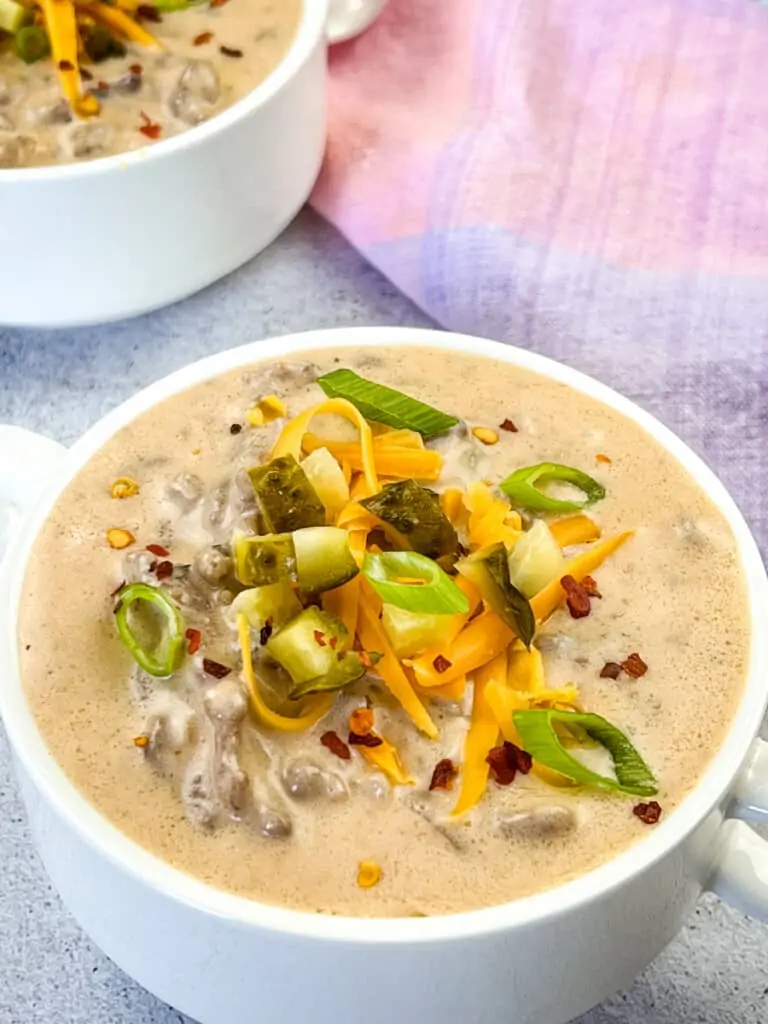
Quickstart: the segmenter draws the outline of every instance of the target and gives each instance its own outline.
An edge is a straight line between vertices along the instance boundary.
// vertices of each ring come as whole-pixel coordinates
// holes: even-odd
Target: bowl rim
[[[0,663],[6,671],[6,685],[0,688],[0,712],[16,756],[47,803],[86,842],[115,865],[157,893],[204,914],[223,917],[242,926],[301,937],[373,945],[439,943],[531,927],[545,920],[578,911],[584,904],[600,899],[652,867],[678,846],[720,805],[748,757],[768,700],[768,642],[761,637],[760,624],[768,615],[768,579],[755,541],[733,499],[711,469],[659,420],[614,390],[579,371],[542,355],[494,341],[420,328],[358,327],[320,330],[257,341],[207,357],[186,366],[144,388],[98,421],[75,443],[53,473],[42,497],[25,523],[5,564],[9,585],[0,592]],[[561,885],[498,906],[429,918],[361,918],[310,913],[262,903],[216,889],[167,864],[125,835],[86,801],[48,751],[26,700],[20,676],[17,647],[17,610],[29,552],[39,529],[62,489],[105,441],[134,418],[166,398],[233,369],[324,348],[373,348],[382,347],[423,347],[463,353],[509,363],[567,385],[599,401],[638,424],[686,468],[728,520],[735,536],[747,590],[751,631],[748,671],[742,696],[725,739],[697,783],[672,814],[631,847],[600,866]]]
[[[317,43],[325,34],[330,0],[300,0],[302,7],[299,25],[288,50],[276,67],[252,90],[209,120],[154,143],[129,151],[120,152],[88,161],[15,168],[0,168],[0,187],[55,181],[79,180],[84,177],[98,177],[114,172],[124,172],[140,165],[174,156],[179,150],[196,148],[226,131],[264,106],[290,83],[310,56]]]

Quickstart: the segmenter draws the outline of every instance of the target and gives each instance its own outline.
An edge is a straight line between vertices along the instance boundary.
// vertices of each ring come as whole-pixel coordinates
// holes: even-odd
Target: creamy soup
[[[312,911],[363,916],[439,915],[498,904],[574,879],[647,836],[684,799],[720,745],[743,690],[748,646],[745,588],[730,527],[693,480],[639,427],[576,391],[508,365],[444,351],[344,349],[234,371],[161,403],[115,435],[66,487],[36,540],[25,582],[18,641],[26,692],[51,753],[89,802],[124,833],[165,861],[213,886],[261,901]],[[373,426],[373,478],[356,429],[333,406],[307,424],[294,419],[329,392],[345,393],[356,376],[435,406],[444,416],[407,403],[388,426]],[[360,407],[369,419],[387,419],[391,395],[375,388]],[[530,468],[553,462],[546,476]]]
[[[0,168],[45,165],[90,159],[133,150],[172,136],[204,122],[242,98],[263,81],[284,57],[296,32],[302,10],[301,0],[230,0],[176,5],[181,9],[162,10],[166,3],[140,5],[124,0],[116,13],[129,22],[116,28],[91,14],[104,4],[74,4],[82,23],[79,70],[60,72],[50,55],[28,64],[17,55],[25,32],[40,33],[45,47],[46,26],[23,24],[15,36],[0,31]],[[150,33],[158,45],[135,41],[124,33]],[[67,93],[67,76],[75,76],[72,88],[80,100]],[[0,27],[5,4],[16,0],[0,0]]]

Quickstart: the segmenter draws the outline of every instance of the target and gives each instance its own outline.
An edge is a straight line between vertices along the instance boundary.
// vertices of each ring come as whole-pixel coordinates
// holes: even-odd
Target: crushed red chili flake
[[[590,576],[588,575],[582,578],[581,583],[582,586],[590,598],[596,598],[601,599],[602,595],[598,588],[596,581]]]
[[[489,765],[495,781],[500,785],[505,786],[512,783],[518,770],[523,774],[528,774],[532,766],[532,758],[529,753],[510,742],[505,741],[501,746],[491,749],[486,757],[486,761]]]
[[[243,429],[241,424],[237,423],[233,423],[230,427],[230,434],[234,435],[238,435]]]
[[[620,664],[625,673],[634,679],[644,676],[648,670],[648,666],[643,660],[638,653],[633,652]]]
[[[115,597],[125,588],[127,584],[127,580],[122,580],[118,586],[111,592],[110,597]]]
[[[266,646],[273,632],[273,621],[271,617],[269,617],[259,631],[259,641],[261,646]]]
[[[332,636],[329,640],[329,646],[334,650],[336,649],[338,642],[338,636]]]
[[[316,644],[322,648],[328,646],[325,639],[325,635],[322,631],[318,630],[314,630],[313,634]]]
[[[153,5],[145,4],[140,4],[136,10],[136,14],[140,20],[156,23],[162,22],[162,16],[158,8]]]
[[[659,820],[662,814],[662,809],[660,805],[657,801],[652,801],[647,803],[639,803],[633,807],[633,814],[637,817],[644,823],[650,825],[656,824]]]
[[[94,76],[88,69],[84,67],[80,69],[80,75],[82,80],[87,82],[92,81]]]
[[[158,580],[161,580],[169,578],[173,575],[173,562],[165,560],[158,563],[155,570],[155,574]]]
[[[110,89],[110,85],[107,81],[103,80],[99,80],[97,83],[97,88],[99,92],[105,93],[109,93]]]
[[[572,617],[576,619],[586,617],[590,614],[591,608],[590,597],[588,591],[571,575],[565,575],[560,581],[562,587],[566,594],[567,606]]]
[[[602,453],[598,453],[596,457],[596,462],[599,464],[609,465],[612,464],[612,460],[606,455]]]
[[[205,673],[217,679],[221,679],[229,675],[232,670],[231,668],[215,661],[205,658],[204,657],[202,664],[203,669]]]
[[[156,569],[158,564],[158,560],[153,560],[150,564],[148,568],[149,573],[154,573]]]
[[[354,746],[361,746],[371,748],[377,747],[383,743],[382,738],[372,733],[365,734],[361,734],[350,731],[348,738],[349,745]]]
[[[243,58],[243,51],[240,49],[222,45],[218,47],[221,54],[233,58]]]
[[[153,122],[145,112],[141,111],[140,116],[143,123],[140,125],[138,130],[147,137],[155,141],[160,136],[162,129],[160,124]]]
[[[351,752],[348,746],[335,731],[330,730],[323,733],[320,739],[321,744],[327,748],[332,753],[341,759],[348,760],[351,758]]]
[[[132,74],[137,75],[141,75],[143,72],[143,66],[139,63],[134,63],[129,66],[129,70]]]
[[[138,735],[133,739],[133,743],[135,747],[142,748],[146,748],[149,743],[149,737],[145,735]]]
[[[185,638],[189,641],[188,646],[188,654],[193,655],[199,650],[201,643],[201,633],[199,630],[192,628],[188,628],[185,632]]]
[[[452,667],[452,663],[442,655],[438,655],[433,661],[433,666],[436,672],[442,674],[450,668]]]
[[[500,429],[504,431],[511,432],[518,432],[518,429],[513,421],[506,417],[500,425]]]
[[[63,59],[58,62],[58,66],[59,70],[63,72],[70,71],[74,71],[74,65],[68,60]]]
[[[224,4],[228,2],[228,0],[210,0],[209,7],[214,8],[224,6]]]
[[[619,663],[613,662],[606,662],[600,672],[600,677],[616,680],[621,673],[622,667]]]
[[[429,792],[438,789],[452,790],[454,780],[458,774],[458,769],[450,758],[444,758],[438,762],[433,771],[429,787]]]
[[[170,554],[169,550],[158,544],[149,544],[146,548],[147,551],[161,558],[167,558]]]
[[[200,33],[193,38],[193,45],[197,47],[207,44],[213,37],[213,32],[209,31],[205,31]]]

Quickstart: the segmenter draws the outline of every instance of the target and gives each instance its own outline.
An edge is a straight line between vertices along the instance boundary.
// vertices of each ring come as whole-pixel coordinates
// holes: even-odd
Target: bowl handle
[[[326,28],[326,36],[330,44],[337,44],[351,39],[365,31],[381,13],[386,4],[387,0],[330,0],[330,8]]]
[[[52,468],[57,465],[66,449],[54,440],[15,426],[0,424],[0,559],[10,544],[11,536],[25,511],[30,508],[40,493]]]
[[[768,743],[758,739],[753,746],[750,756],[739,778],[729,813],[731,817],[722,824],[719,834],[720,848],[716,859],[717,867],[707,886],[732,905],[752,917],[768,921],[768,842],[747,825],[745,821],[768,822]]]

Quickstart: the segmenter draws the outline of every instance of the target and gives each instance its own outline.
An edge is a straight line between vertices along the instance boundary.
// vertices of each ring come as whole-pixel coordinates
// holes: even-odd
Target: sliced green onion
[[[368,420],[385,424],[397,429],[410,429],[418,432],[425,438],[432,438],[447,431],[458,424],[458,419],[443,413],[426,404],[390,388],[365,379],[349,369],[338,369],[320,376],[317,382],[328,397],[344,398],[352,403]]]
[[[559,513],[574,513],[604,498],[606,493],[604,486],[585,473],[575,468],[559,464],[546,462],[516,470],[500,483],[499,487],[518,507],[526,510]],[[584,492],[586,499],[580,502],[556,499],[548,495],[540,489],[541,485],[554,482],[565,483],[575,486]]]
[[[26,26],[19,29],[13,40],[14,51],[18,57],[26,63],[31,64],[48,57],[51,52],[50,43],[46,31],[40,26]]]
[[[184,653],[184,623],[174,602],[161,589],[136,582],[121,590],[115,610],[117,628],[122,642],[141,668],[151,675],[157,677],[168,677],[179,667]],[[156,631],[157,623],[142,622],[136,618],[142,614],[142,604],[145,617],[149,608],[158,611],[161,619],[160,636],[153,643],[151,634]],[[129,612],[132,608],[134,622],[129,621]]]
[[[652,772],[624,733],[601,716],[591,713],[581,713],[544,709],[513,711],[513,721],[521,739],[522,746],[532,757],[535,763],[561,774],[579,784],[605,790],[649,797],[657,793],[658,787]],[[567,728],[572,725],[581,729],[609,753],[613,761],[616,778],[605,777],[588,768],[567,752],[555,729],[557,723]]]
[[[0,31],[14,35],[29,19],[29,13],[26,8],[15,0],[0,0]]]
[[[432,560],[415,552],[408,551],[366,554],[361,572],[384,602],[411,612],[439,615],[466,613],[469,609],[468,599],[449,576]],[[401,582],[408,579],[424,581],[420,583]]]

